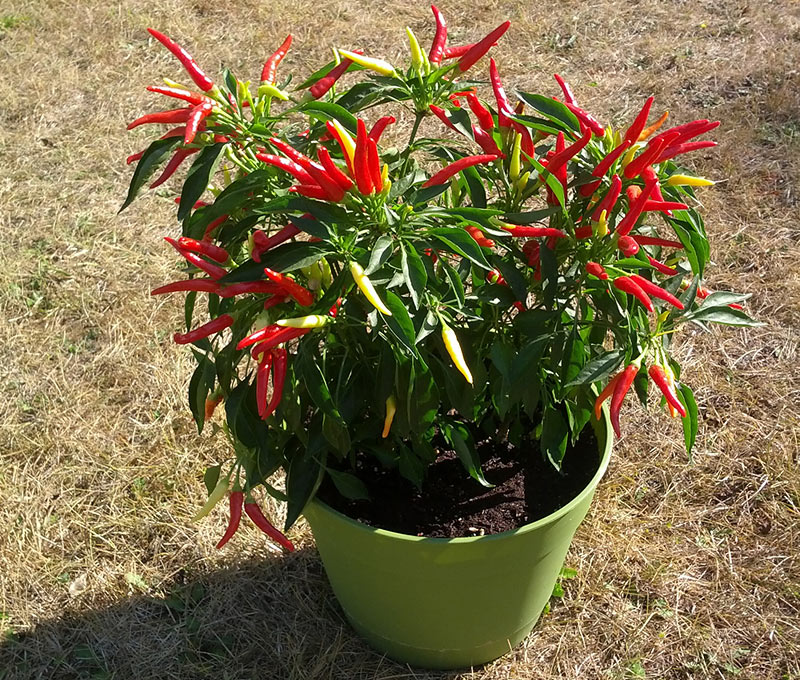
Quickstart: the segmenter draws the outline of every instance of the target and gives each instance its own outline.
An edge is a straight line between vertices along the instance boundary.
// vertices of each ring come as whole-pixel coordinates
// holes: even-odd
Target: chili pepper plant
[[[356,456],[371,456],[419,486],[442,445],[456,451],[468,475],[486,485],[475,443],[480,436],[501,436],[516,445],[532,433],[542,456],[558,469],[569,447],[609,399],[612,428],[620,435],[619,409],[632,387],[641,403],[662,401],[669,415],[682,418],[687,451],[691,452],[698,429],[697,403],[670,349],[675,331],[687,324],[753,325],[741,305],[747,296],[702,287],[710,250],[695,190],[714,183],[684,170],[685,154],[717,144],[705,137],[719,123],[700,119],[665,128],[667,114],[651,116],[652,96],[629,123],[614,129],[586,112],[561,76],[548,93],[505,92],[496,60],[485,56],[511,25],[506,21],[474,44],[450,46],[443,14],[434,6],[434,42],[427,53],[409,28],[409,62],[395,65],[356,49],[335,46],[334,59],[300,81],[278,68],[292,43],[290,35],[264,65],[259,82],[243,81],[227,70],[214,82],[180,46],[154,29],[149,32],[181,61],[193,86],[166,81],[148,90],[181,101],[178,107],[145,115],[128,125],[172,126],[127,163],[137,162],[124,209],[147,184],[157,187],[188,165],[177,202],[178,229],[165,239],[180,254],[184,268],[178,279],[154,289],[152,295],[185,292],[185,331],[174,334],[175,343],[189,344],[198,365],[189,383],[189,404],[199,431],[224,404],[223,434],[230,440],[231,458],[207,469],[208,502],[199,516],[228,494],[232,521],[218,548],[233,536],[243,511],[284,547],[292,546],[257,508],[258,489],[289,503],[285,531],[294,523],[326,474],[345,497],[362,498],[369,493],[356,474]],[[280,469],[286,472],[285,493],[269,482]]]

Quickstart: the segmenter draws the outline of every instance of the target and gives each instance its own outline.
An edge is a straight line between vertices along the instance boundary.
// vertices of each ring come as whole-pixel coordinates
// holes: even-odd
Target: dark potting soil
[[[370,500],[353,501],[340,496],[327,475],[318,492],[319,499],[347,516],[372,526],[412,535],[448,538],[492,534],[514,529],[546,516],[565,505],[582,491],[597,471],[600,459],[596,438],[591,427],[586,427],[573,448],[568,446],[560,473],[541,456],[537,441],[518,449],[508,443],[487,439],[477,445],[485,478],[495,486],[486,488],[470,477],[454,451],[440,449],[438,458],[429,468],[421,491],[394,470],[386,470],[374,457],[358,456],[356,473],[369,490]]]

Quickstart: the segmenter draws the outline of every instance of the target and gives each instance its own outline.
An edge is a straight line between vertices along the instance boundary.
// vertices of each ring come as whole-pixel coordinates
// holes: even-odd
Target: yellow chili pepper
[[[387,164],[384,164],[381,171],[381,176],[382,184],[384,184],[388,179],[389,168]]]
[[[274,85],[269,83],[262,83],[259,87],[257,93],[259,97],[266,95],[280,99],[284,101],[288,101],[289,97],[287,93],[283,91]]]
[[[209,514],[216,505],[227,493],[229,484],[229,480],[227,477],[220,480],[210,494],[206,502],[193,518],[193,521],[197,521]]]
[[[406,27],[406,31],[408,36],[413,66],[421,76],[426,76],[430,71],[430,65],[426,54],[421,48],[415,35],[410,27]]]
[[[601,238],[608,234],[607,217],[607,210],[602,210],[597,222],[593,223],[593,232],[596,237]]]
[[[384,60],[366,57],[356,53],[340,49],[337,50],[342,57],[349,59],[353,62],[375,72],[379,73],[380,75],[391,76],[397,75],[395,67],[388,62]]]
[[[621,162],[621,168],[625,168],[633,159],[637,151],[641,146],[637,144],[633,144],[629,150],[625,154]]]
[[[397,409],[397,404],[394,395],[390,395],[386,400],[386,412],[383,430],[382,433],[382,438],[387,438]]]
[[[516,132],[513,144],[509,165],[509,176],[513,183],[517,180],[520,175],[521,163],[520,164],[521,143],[522,135]]]
[[[331,316],[315,315],[308,315],[306,316],[283,319],[276,321],[276,325],[284,327],[305,329],[310,328],[318,328],[323,326],[331,321]]]
[[[356,262],[350,262],[350,270],[356,284],[371,304],[382,313],[387,316],[391,316],[392,313],[380,298],[371,281],[364,273],[363,268]]]
[[[356,144],[349,132],[336,119],[332,119],[331,122],[340,137],[344,152],[348,155],[348,165],[352,167],[355,151]]]
[[[467,381],[471,384],[473,383],[473,377],[465,361],[462,350],[455,333],[449,326],[442,322],[442,337],[446,348],[455,366],[464,376]]]
[[[665,184],[669,186],[695,186],[699,187],[706,186],[711,186],[715,184],[715,182],[708,179],[677,174],[671,176],[666,180]]]
[[[527,171],[520,176],[516,183],[516,188],[521,194],[525,189],[529,179],[531,175],[530,171]]]

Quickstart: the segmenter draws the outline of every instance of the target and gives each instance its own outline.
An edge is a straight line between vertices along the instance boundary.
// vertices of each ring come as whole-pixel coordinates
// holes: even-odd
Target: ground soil
[[[354,501],[343,498],[328,479],[320,488],[319,498],[344,514],[372,526],[413,535],[448,538],[492,534],[517,528],[550,514],[577,496],[594,476],[599,463],[597,441],[591,428],[586,428],[574,447],[568,448],[560,471],[543,458],[536,442],[517,449],[507,442],[487,439],[477,445],[485,477],[494,487],[486,488],[469,476],[454,450],[441,450],[435,463],[430,467],[422,488],[418,489],[395,470],[385,468],[373,458],[366,456],[358,457],[356,473],[369,489],[370,500]]]

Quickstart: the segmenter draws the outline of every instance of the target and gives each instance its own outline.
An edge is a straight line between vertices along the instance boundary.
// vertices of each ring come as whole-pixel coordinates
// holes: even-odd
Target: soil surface
[[[470,477],[454,451],[441,450],[437,459],[430,467],[421,491],[394,470],[385,469],[374,458],[363,456],[358,457],[356,473],[366,485],[371,500],[352,501],[341,497],[327,476],[318,492],[318,498],[347,516],[372,526],[418,536],[453,538],[497,533],[517,528],[543,517],[565,505],[582,491],[595,474],[600,460],[595,436],[591,427],[586,427],[574,447],[568,447],[560,472],[542,458],[537,441],[526,447],[515,448],[506,442],[484,440],[477,445],[485,478],[494,486],[487,489]]]

